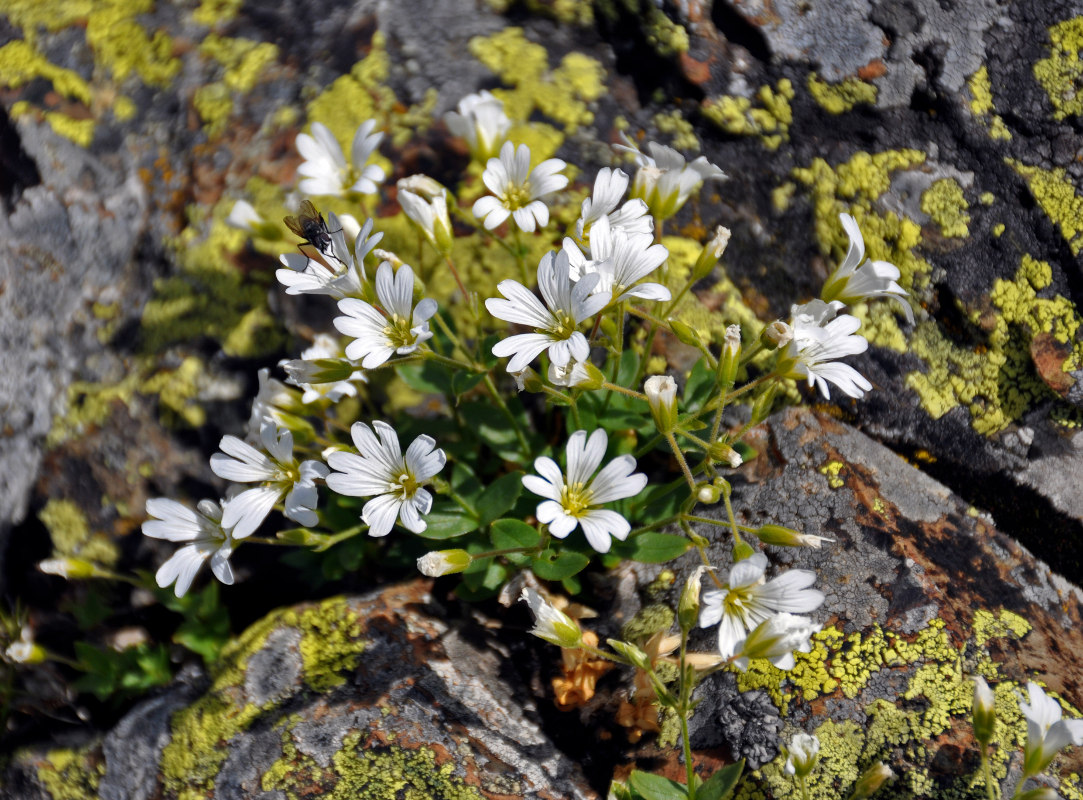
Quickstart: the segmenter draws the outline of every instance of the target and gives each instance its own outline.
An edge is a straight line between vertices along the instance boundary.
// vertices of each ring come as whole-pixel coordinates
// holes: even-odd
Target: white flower
[[[361,369],[354,370],[347,379],[330,382],[314,382],[299,380],[295,377],[305,371],[305,365],[321,360],[336,360],[341,362],[344,358],[343,350],[338,340],[326,333],[319,333],[313,340],[312,345],[300,353],[300,360],[278,362],[286,369],[289,376],[286,382],[300,387],[303,391],[301,402],[307,405],[327,398],[333,403],[337,402],[343,397],[353,397],[357,395],[357,389],[353,381],[367,382],[367,378]],[[320,371],[314,368],[313,372]]]
[[[563,251],[547,253],[542,259],[537,270],[538,282],[545,304],[538,300],[531,291],[516,281],[509,279],[499,282],[497,289],[508,299],[488,298],[485,304],[488,311],[496,318],[535,328],[534,333],[514,335],[496,344],[491,352],[498,357],[512,356],[506,368],[509,373],[520,372],[543,351],[547,350],[551,362],[563,367],[572,359],[585,363],[589,356],[589,344],[585,336],[577,329],[580,324],[606,306],[610,299],[608,294],[590,295],[598,279],[594,274],[585,276],[573,285],[570,276],[570,267],[567,255]]]
[[[673,378],[669,376],[656,376],[647,377],[644,383],[644,390],[651,413],[660,432],[667,433],[673,430],[677,423],[678,407],[676,398],[677,386]]]
[[[620,169],[603,168],[598,173],[594,184],[592,196],[582,200],[581,215],[576,224],[576,237],[583,242],[587,241],[593,224],[605,216],[614,230],[621,230],[629,234],[653,234],[654,220],[649,216],[647,204],[641,199],[632,199],[616,210],[629,184],[629,176]]]
[[[981,675],[973,677],[975,688],[972,707],[972,723],[975,737],[982,745],[987,746],[991,740],[996,726],[995,695]]]
[[[865,392],[872,389],[872,384],[852,367],[833,360],[864,352],[868,346],[867,339],[855,333],[860,326],[860,319],[844,314],[836,317],[833,305],[816,300],[801,306],[794,306],[792,324],[793,336],[779,362],[777,369],[782,376],[798,379],[807,378],[809,387],[816,385],[826,399],[830,397],[828,382],[835,383],[847,396],[861,398]]]
[[[372,498],[363,506],[362,519],[369,527],[369,536],[382,537],[390,532],[397,519],[407,529],[418,534],[426,529],[428,524],[420,517],[431,509],[432,497],[422,486],[441,471],[446,461],[444,451],[435,448],[435,440],[426,435],[418,436],[411,444],[403,457],[397,433],[385,422],[375,421],[371,428],[365,423],[355,422],[350,431],[358,453],[339,451],[328,454],[327,460],[334,472],[327,476],[326,483],[333,490],[344,495]]]
[[[434,180],[424,175],[414,175],[397,181],[399,202],[404,212],[419,228],[432,245],[441,253],[446,254],[451,251],[453,239],[452,226],[448,212],[446,189]]]
[[[319,523],[314,510],[318,498],[314,480],[325,477],[328,471],[326,465],[314,460],[307,460],[299,464],[293,455],[293,438],[290,430],[282,430],[268,422],[261,427],[260,438],[266,454],[234,436],[224,436],[219,445],[223,452],[212,455],[210,463],[213,472],[224,479],[240,483],[261,483],[259,487],[242,491],[229,498],[223,509],[222,526],[232,529],[234,539],[246,538],[256,530],[276,503],[285,498],[285,516],[308,528]]]
[[[659,283],[638,283],[668,258],[668,251],[662,244],[653,244],[650,235],[632,234],[612,229],[608,217],[603,217],[594,224],[591,231],[590,260],[586,259],[571,238],[564,238],[563,249],[569,259],[572,280],[580,280],[586,274],[596,274],[600,277],[593,291],[597,293],[607,292],[616,298],[610,302],[621,302],[632,297],[650,300],[668,301],[671,297],[670,291]]]
[[[898,302],[910,323],[914,322],[913,310],[906,299],[908,293],[896,282],[901,274],[897,267],[887,261],[864,261],[865,247],[861,232],[854,218],[844,213],[838,216],[850,239],[846,258],[827,280],[821,293],[822,300],[836,301],[849,305],[868,298],[887,297]]]
[[[384,312],[357,298],[346,298],[339,300],[338,307],[346,316],[336,317],[332,322],[340,332],[354,339],[345,348],[346,357],[353,361],[360,361],[363,368],[372,369],[380,366],[395,354],[405,355],[416,351],[421,344],[432,337],[428,322],[437,312],[437,302],[430,298],[422,299],[415,307],[413,303],[414,275],[411,268],[404,264],[395,272],[389,262],[384,262],[378,269],[375,282],[376,298]]]
[[[522,592],[520,600],[526,602],[535,618],[535,627],[530,631],[534,635],[562,648],[577,648],[581,642],[582,634],[577,624],[567,615],[544,600],[538,592],[526,586]]]
[[[795,666],[794,651],[805,653],[812,651],[810,637],[823,626],[811,623],[808,618],[784,612],[767,618],[736,643],[734,664],[742,671],[746,671],[751,660],[758,659],[768,659],[776,667],[783,670],[791,670]]]
[[[376,123],[373,119],[360,124],[355,134],[351,149],[352,164],[347,163],[338,141],[326,126],[318,122],[312,123],[312,135],[302,133],[297,136],[296,145],[299,152],[305,160],[298,169],[298,173],[306,178],[299,183],[300,192],[311,195],[341,196],[349,192],[357,192],[363,194],[374,194],[385,177],[383,169],[376,165],[367,163],[372,154],[376,151],[383,137],[383,133],[373,133]]]
[[[156,583],[163,588],[175,582],[175,595],[180,598],[188,591],[198,570],[209,559],[212,572],[222,584],[233,585],[234,577],[229,561],[234,545],[234,538],[228,526],[222,526],[222,509],[214,501],[204,500],[199,503],[196,512],[166,497],[147,500],[147,513],[154,518],[142,523],[142,532],[149,537],[188,544],[178,549],[156,572]]]
[[[538,505],[536,515],[539,521],[548,525],[550,533],[557,538],[566,538],[577,526],[581,526],[590,545],[599,553],[609,552],[612,537],[624,541],[632,528],[622,514],[599,507],[606,503],[639,494],[647,484],[647,477],[641,473],[634,473],[637,461],[630,455],[623,455],[616,458],[595,475],[607,450],[607,435],[603,429],[593,431],[588,440],[586,431],[578,430],[570,435],[566,450],[567,478],[553,459],[539,456],[534,463],[535,470],[543,477],[525,475],[522,483],[531,492],[547,499]]]
[[[550,362],[548,373],[549,382],[555,386],[572,387],[581,386],[588,389],[595,389],[600,387],[600,381],[605,379],[590,362],[580,362],[573,359],[564,365],[558,365],[554,362]]]
[[[808,570],[792,569],[765,582],[767,559],[763,553],[756,553],[748,558],[738,562],[731,568],[725,590],[711,590],[704,594],[700,622],[701,627],[719,626],[719,650],[722,658],[728,658],[739,652],[740,642],[746,637],[746,632],[755,628],[777,612],[807,613],[817,609],[825,599],[822,592],[807,588],[815,582],[816,574]]]
[[[365,258],[382,239],[383,232],[372,234],[373,220],[368,219],[361,228],[350,214],[339,217],[329,212],[325,241],[320,246],[310,245],[302,248],[302,252],[282,254],[280,261],[288,269],[277,269],[276,277],[290,295],[305,294],[327,295],[339,299],[343,297],[360,295],[362,285],[367,279],[364,263]],[[357,230],[353,254],[348,248],[346,237],[352,229]]]
[[[678,151],[651,141],[647,145],[650,155],[643,154],[629,137],[622,133],[625,145],[615,145],[617,149],[633,154],[638,167],[633,185],[632,196],[644,200],[654,216],[661,220],[671,217],[680,209],[693,192],[698,190],[705,180],[726,178],[725,173],[702,155],[689,164]]]
[[[787,749],[788,755],[784,768],[785,774],[805,777],[810,773],[819,759],[820,744],[816,736],[803,733],[794,734]]]
[[[237,200],[225,221],[228,226],[250,233],[248,234],[257,235],[266,222],[259,214],[250,203],[244,200]]]
[[[485,196],[478,199],[472,209],[474,215],[484,221],[485,228],[492,230],[501,224],[511,215],[520,229],[528,233],[547,225],[550,211],[540,198],[564,188],[569,178],[558,173],[566,167],[565,162],[559,159],[548,159],[530,171],[530,152],[528,146],[520,144],[517,150],[511,142],[505,142],[498,158],[490,159],[483,174],[483,182],[495,196]]]
[[[296,420],[295,412],[302,412],[299,393],[278,379],[270,377],[270,368],[261,368],[258,373],[258,392],[253,401],[247,431],[247,438],[253,442],[259,442],[261,431],[265,424],[270,423],[279,427],[289,427],[289,423]]]
[[[1036,775],[1046,768],[1059,751],[1071,744],[1077,746],[1083,744],[1083,719],[1062,719],[1062,709],[1059,703],[1048,695],[1032,680],[1027,686],[1030,703],[1020,702],[1020,710],[1027,720],[1027,739],[1024,754],[1024,776]]]
[[[483,91],[477,94],[471,94],[459,100],[458,111],[447,112],[444,117],[447,126],[453,135],[466,139],[473,158],[480,163],[484,163],[489,159],[497,155],[499,149],[506,139],[512,123],[504,111],[503,103],[488,91]]]

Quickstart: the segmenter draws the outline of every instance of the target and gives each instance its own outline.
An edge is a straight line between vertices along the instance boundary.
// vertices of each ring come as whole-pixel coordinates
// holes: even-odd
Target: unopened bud
[[[664,434],[671,433],[676,426],[678,415],[678,407],[676,397],[677,386],[673,378],[669,376],[651,376],[644,382],[644,389],[652,416],[659,431]]]
[[[462,572],[472,563],[472,557],[468,552],[462,549],[452,549],[441,551],[431,551],[416,560],[418,569],[422,574],[431,577],[438,577]]]
[[[104,573],[97,566],[86,560],[75,558],[63,557],[44,560],[38,564],[38,569],[44,573],[55,575],[68,579],[80,579],[100,576],[104,578]]]
[[[784,347],[793,339],[793,328],[787,323],[777,319],[776,321],[765,327],[761,333],[760,340],[766,349],[772,350]]]
[[[716,504],[721,498],[721,490],[717,487],[710,484],[703,484],[697,488],[697,499],[699,503],[706,504]]]
[[[733,385],[740,365],[741,343],[740,325],[729,325],[726,330],[724,341],[718,364],[718,382],[723,389],[728,391]]]
[[[692,271],[692,279],[696,281],[703,279],[709,274],[721,257],[730,239],[731,230],[719,225],[713,238],[703,248]]]
[[[807,777],[815,767],[819,759],[820,742],[816,736],[803,733],[798,733],[793,736],[789,745],[786,749],[787,757],[784,767],[784,772],[789,775],[795,775],[799,777]]]
[[[1059,800],[1060,797],[1056,791],[1050,787],[1042,786],[1013,796],[1013,800]]]
[[[734,545],[732,553],[733,557],[735,563],[752,557],[756,551],[751,545],[741,539]]]
[[[632,644],[618,640],[608,638],[607,642],[612,649],[625,658],[633,665],[641,669],[646,670],[650,670],[650,660],[646,653],[639,648]]]
[[[709,454],[712,460],[726,464],[733,469],[740,467],[743,462],[741,455],[726,441],[717,441],[709,449]]]
[[[543,599],[537,591],[528,587],[523,589],[520,599],[528,604],[535,618],[535,625],[531,633],[557,646],[568,649],[579,649],[582,639],[582,633],[575,621]]]
[[[776,546],[820,548],[823,541],[834,542],[835,540],[817,535],[803,534],[795,530],[779,525],[767,524],[762,526],[756,531],[756,535],[762,543]]]
[[[772,382],[755,398],[752,407],[750,421],[750,425],[756,425],[764,421],[771,412],[773,406],[776,390],[776,384]]]
[[[405,263],[394,253],[390,251],[378,248],[372,251],[374,256],[381,262],[386,261],[391,263],[396,270]]]
[[[543,391],[544,384],[537,373],[531,367],[527,367],[519,372],[512,373],[517,385],[517,390],[520,392],[525,390],[533,393],[537,393]]]
[[[699,348],[702,347],[702,340],[696,331],[688,324],[674,318],[666,320],[677,339],[687,345]]]
[[[994,694],[982,676],[977,676],[973,678],[975,684],[972,711],[972,720],[975,739],[983,745],[988,746],[992,739],[996,723]]]
[[[31,641],[22,640],[11,645],[4,651],[5,658],[10,662],[22,664],[36,664],[44,662],[47,658],[47,654],[43,648]]]
[[[893,771],[881,761],[866,770],[855,784],[850,800],[861,800],[872,796],[888,780],[894,777]]]
[[[281,362],[283,368],[292,381],[298,384],[320,384],[335,383],[349,380],[354,374],[358,368],[345,359],[323,358],[312,360],[295,359]]]
[[[700,604],[701,577],[706,568],[702,565],[695,568],[687,580],[680,596],[678,604],[678,621],[683,631],[689,631],[696,626],[699,614]]]

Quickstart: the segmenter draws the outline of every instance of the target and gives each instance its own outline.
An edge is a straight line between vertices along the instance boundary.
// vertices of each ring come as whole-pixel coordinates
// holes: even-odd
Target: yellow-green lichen
[[[51,499],[39,513],[39,518],[49,532],[54,547],[54,557],[77,558],[108,567],[114,566],[119,557],[119,551],[116,545],[105,535],[91,531],[86,518],[78,505],[69,500]]]
[[[227,757],[230,740],[247,729],[260,717],[273,717],[283,700],[273,698],[261,707],[246,701],[244,691],[245,675],[250,658],[262,649],[272,631],[294,627],[300,631],[304,681],[315,690],[331,689],[343,681],[338,671],[353,668],[365,647],[360,638],[360,621],[343,598],[331,598],[305,610],[285,609],[273,612],[249,628],[237,639],[227,644],[212,669],[212,684],[203,696],[173,716],[171,739],[163,750],[161,764],[164,793],[180,800],[202,800],[213,786],[214,780]]]
[[[50,750],[37,768],[36,773],[38,779],[53,800],[96,800],[98,796],[98,787],[105,771],[105,760],[91,758],[91,748],[74,750]]]
[[[1050,56],[1037,62],[1033,66],[1033,74],[1047,94],[1054,109],[1053,117],[1058,120],[1077,115],[1083,114],[1083,60],[1080,55],[1083,50],[1083,16],[1063,21],[1049,28]]]
[[[209,137],[215,137],[221,134],[225,129],[233,110],[233,101],[230,91],[223,83],[215,82],[197,88],[193,94],[192,101],[193,106],[203,122]]]
[[[588,105],[601,97],[606,91],[605,70],[599,62],[581,53],[573,52],[565,55],[555,69],[550,70],[547,50],[543,46],[529,41],[521,28],[507,28],[488,37],[474,37],[469,44],[469,51],[511,88],[494,90],[493,94],[503,102],[507,114],[514,121],[522,123],[529,119],[535,109],[557,124],[568,134],[593,123],[594,117]],[[516,132],[520,127],[512,130],[512,138],[517,141]]]
[[[877,98],[877,86],[855,77],[850,77],[834,84],[821,80],[814,71],[808,75],[807,83],[808,89],[814,100],[829,113],[837,115],[851,110],[858,104],[875,105]]]
[[[845,485],[845,480],[841,477],[841,473],[845,466],[842,462],[836,461],[832,461],[820,467],[819,472],[827,477],[829,487],[833,489],[838,489]]]
[[[230,21],[235,18],[243,4],[244,0],[201,0],[199,7],[192,13],[192,18],[197,24],[209,26]]]
[[[971,624],[976,645],[983,648],[991,638],[1023,638],[1031,629],[1031,625],[1022,617],[1003,608],[996,614],[982,609],[975,609],[974,616]]]
[[[280,791],[290,800],[300,800],[310,795],[309,786],[329,786],[319,795],[328,800],[352,800],[363,797],[368,800],[483,800],[484,796],[477,788],[468,784],[456,774],[456,765],[452,760],[441,764],[434,750],[425,746],[412,749],[396,746],[362,746],[361,732],[351,732],[344,738],[341,749],[333,755],[331,765],[323,768],[310,757],[299,753],[292,742],[284,741],[283,757],[262,776],[261,786],[264,792]],[[509,778],[502,787],[501,794],[520,795],[526,790],[517,779]]]
[[[109,0],[94,4],[94,10],[87,16],[86,39],[95,54],[95,60],[106,67],[118,82],[135,73],[148,86],[167,86],[180,69],[181,63],[173,54],[173,41],[163,30],[155,31],[152,37],[133,17],[152,10],[154,0]]]
[[[220,37],[210,33],[198,47],[201,54],[218,62],[224,70],[223,83],[231,90],[248,93],[265,74],[268,67],[278,59],[278,47],[271,43],[239,38]]]
[[[145,394],[153,394],[158,396],[162,418],[166,424],[174,424],[179,421],[190,427],[201,427],[206,421],[206,411],[194,401],[199,392],[199,381],[205,370],[205,366],[199,358],[190,356],[184,359],[176,369],[163,370],[149,378],[141,385],[140,391]]]
[[[932,322],[920,323],[911,338],[911,351],[924,361],[927,370],[908,374],[905,383],[917,392],[925,409],[935,420],[960,404],[971,412],[973,427],[980,433],[989,434],[1002,430],[1039,399],[1055,399],[1053,393],[1034,372],[1029,351],[1029,342],[1038,332],[1050,334],[1058,341],[1071,346],[1071,353],[1062,366],[1066,372],[1083,366],[1083,344],[1075,339],[1081,320],[1071,301],[1061,296],[1039,297],[1038,293],[1047,289],[1051,280],[1051,267],[1025,254],[1014,280],[998,280],[989,295],[998,313],[984,316],[983,325],[989,330],[986,343],[971,347],[957,345],[945,339]]]
[[[1026,180],[1032,194],[1045,213],[1060,229],[1062,235],[1074,255],[1078,255],[1083,248],[1083,198],[1068,177],[1065,169],[1061,167],[1046,169],[1036,166],[1027,165],[1015,159],[1005,159],[1007,163]]]
[[[943,236],[948,237],[965,238],[968,234],[970,219],[968,212],[969,206],[964,196],[963,189],[957,181],[951,178],[944,178],[934,182],[921,196],[920,206],[923,213],[927,214],[940,228]]]
[[[550,17],[566,25],[574,25],[580,27],[588,27],[593,25],[595,20],[593,0],[486,0],[487,5],[498,14],[506,14],[510,8],[518,3],[532,13]]]
[[[992,89],[986,66],[981,66],[968,80],[968,88],[971,96],[970,107],[971,111],[978,120],[982,122],[991,138],[1010,142],[1012,136],[1002,118],[997,114],[992,95]]]
[[[783,141],[787,141],[789,127],[792,122],[792,110],[790,104],[795,95],[791,80],[783,78],[774,88],[768,85],[760,87],[754,95],[760,106],[754,107],[751,99],[745,97],[726,95],[707,99],[700,110],[704,116],[725,132],[735,135],[757,136],[768,150],[776,150]]]
[[[54,447],[92,427],[106,421],[117,403],[128,404],[137,388],[139,377],[133,374],[125,377],[119,384],[99,384],[77,381],[68,386],[64,413],[54,418],[52,427],[46,438],[47,447]]]
[[[88,106],[92,103],[93,94],[88,82],[75,72],[51,63],[27,41],[15,40],[0,47],[0,85],[12,88],[19,88],[35,78],[43,78],[51,83],[54,90],[65,97],[78,101]]]
[[[691,123],[684,116],[678,108],[668,112],[659,112],[652,117],[652,122],[659,132],[671,136],[673,147],[688,152],[697,152],[702,148]]]
[[[1002,223],[998,223],[993,226],[992,230],[993,236],[999,238],[1003,234],[1007,227]]]
[[[61,112],[45,111],[43,117],[57,134],[66,138],[82,147],[87,147],[93,140],[96,125],[95,120],[88,118],[77,119]]]

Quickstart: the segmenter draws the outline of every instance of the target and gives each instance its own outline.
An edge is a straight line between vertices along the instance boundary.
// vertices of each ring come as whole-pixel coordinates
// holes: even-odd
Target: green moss
[[[920,207],[923,213],[927,214],[940,228],[945,237],[965,238],[969,232],[970,217],[968,213],[969,206],[964,196],[963,189],[955,179],[945,178],[936,181],[922,194]]]
[[[53,800],[95,800],[98,796],[98,787],[105,770],[104,760],[92,758],[90,748],[74,750],[50,750],[36,769],[37,777]]]
[[[549,69],[548,53],[543,46],[529,41],[521,28],[507,28],[487,37],[476,37],[469,42],[470,52],[511,88],[494,90],[494,94],[504,103],[505,111],[514,122],[525,123],[536,110],[558,125],[568,134],[593,123],[594,117],[588,106],[606,92],[606,72],[599,62],[581,53],[573,52],[566,55],[555,69]],[[547,153],[535,153],[533,144],[516,136],[522,125],[511,131],[511,139],[530,144],[534,158],[548,157],[555,148]]]
[[[160,403],[160,413],[166,425],[179,423],[195,428],[202,426],[206,420],[205,410],[193,401],[199,395],[199,381],[205,370],[205,366],[200,359],[191,356],[184,359],[176,369],[159,371],[140,386],[141,393],[157,395]]]
[[[788,140],[788,130],[792,120],[792,110],[790,104],[795,95],[792,83],[784,78],[773,88],[767,85],[760,87],[754,95],[760,106],[754,108],[751,100],[744,97],[727,95],[707,99],[701,108],[703,115],[722,130],[732,135],[757,136],[768,150],[776,150],[782,142]]]
[[[1051,44],[1049,57],[1035,62],[1032,72],[1047,94],[1054,109],[1053,118],[1060,120],[1083,113],[1083,61],[1080,57],[1083,46],[1083,16],[1063,21],[1048,29]]]
[[[338,671],[354,667],[364,648],[360,622],[343,598],[332,598],[300,611],[288,609],[272,612],[224,648],[213,669],[211,686],[201,698],[175,714],[172,721],[172,738],[163,751],[161,764],[164,794],[183,800],[202,800],[213,787],[214,779],[227,757],[229,740],[248,729],[257,719],[274,716],[284,700],[274,698],[262,706],[244,702],[243,685],[249,659],[263,647],[269,634],[275,630],[293,627],[301,631],[301,654],[306,684],[320,692],[343,683]]]
[[[50,499],[39,513],[39,518],[48,530],[54,547],[54,556],[77,558],[108,567],[115,565],[119,557],[118,547],[105,535],[91,532],[86,518],[80,509],[74,502],[67,500]]]
[[[968,80],[968,88],[971,96],[970,107],[972,113],[985,127],[990,137],[997,140],[1009,141],[1013,138],[1002,118],[996,112],[992,94],[991,84],[986,66],[981,66]]]
[[[834,84],[821,80],[815,72],[810,72],[807,81],[808,89],[814,100],[829,113],[837,115],[851,110],[858,104],[875,105],[878,91],[875,85],[852,76]]]
[[[1027,181],[1032,194],[1045,213],[1060,229],[1062,235],[1074,255],[1078,255],[1083,248],[1083,198],[1077,193],[1064,168],[1044,169],[1040,167],[1026,165],[1014,159],[1005,159],[1008,164]]]
[[[652,117],[652,122],[659,132],[671,136],[673,147],[688,152],[698,152],[702,148],[691,124],[677,108],[669,112],[659,112]]]

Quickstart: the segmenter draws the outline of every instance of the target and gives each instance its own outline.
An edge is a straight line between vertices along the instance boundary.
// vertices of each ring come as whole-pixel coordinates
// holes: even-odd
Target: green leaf
[[[603,429],[610,431],[629,430],[636,430],[648,423],[653,427],[653,422],[645,405],[641,413],[613,409],[609,409],[596,420]]]
[[[434,540],[442,540],[449,539],[464,535],[476,529],[479,525],[478,520],[453,506],[447,506],[440,510],[435,510],[424,516],[427,525],[426,530],[416,534],[422,538]]]
[[[639,358],[634,350],[629,349],[622,352],[615,383],[624,388],[637,389],[639,388],[631,385],[637,375],[639,366]]]
[[[660,775],[633,770],[628,779],[628,786],[640,800],[682,800],[688,797],[687,789],[684,785]]]
[[[586,567],[590,559],[585,554],[570,550],[558,551],[548,549],[534,558],[531,564],[532,571],[542,580],[559,581],[576,574]]]
[[[524,473],[516,471],[507,474],[499,478],[491,484],[482,492],[475,505],[480,517],[480,525],[486,525],[500,517],[515,505],[523,489],[522,478]]]
[[[508,417],[491,403],[472,401],[464,403],[460,406],[460,412],[470,432],[487,445],[501,458],[516,461],[521,459],[515,429]]]
[[[643,563],[665,563],[682,555],[692,546],[688,539],[683,536],[648,531],[639,534],[623,542],[614,542],[612,551],[626,559]]]
[[[701,358],[693,367],[686,382],[683,399],[686,410],[697,410],[702,407],[715,387],[714,372],[708,365],[705,358]]]
[[[528,548],[537,546],[540,540],[540,535],[535,528],[521,521],[513,519],[502,519],[493,522],[490,529],[492,542],[495,549],[501,550],[516,548]]]
[[[430,361],[422,361],[424,362],[407,364],[396,367],[396,371],[401,379],[411,388],[422,393],[447,395],[452,393],[452,375],[449,369],[443,365]]]
[[[457,396],[467,393],[478,385],[484,378],[487,373],[478,373],[463,371],[453,373],[451,384],[451,388],[453,393]]]
[[[464,579],[456,589],[456,594],[464,600],[473,601],[484,599],[494,596],[507,579],[508,571],[506,567],[493,558],[484,558],[474,561],[462,575]]]
[[[744,765],[743,760],[718,770],[705,782],[697,788],[696,795],[697,800],[725,800],[731,796],[742,773]]]

